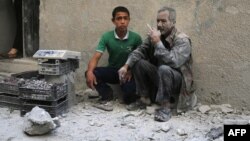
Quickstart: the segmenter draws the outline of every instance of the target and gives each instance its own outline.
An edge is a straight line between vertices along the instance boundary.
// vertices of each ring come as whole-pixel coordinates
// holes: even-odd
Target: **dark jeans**
[[[118,84],[120,83],[119,79],[118,70],[120,69],[108,67],[96,67],[94,71],[95,77],[96,75],[97,83],[98,83],[95,87],[101,97],[102,100],[109,100],[113,99],[113,91],[111,87],[107,84]],[[135,94],[136,88],[135,83],[133,79],[130,80],[130,81],[120,85],[122,92],[124,93],[123,98],[124,102],[128,104],[135,101],[137,98],[137,96]]]
[[[137,62],[132,69],[132,72],[135,77],[136,86],[137,90],[136,89],[138,95],[143,96],[150,97],[153,102],[155,101],[161,103],[165,101],[175,104],[174,106],[176,107],[178,102],[179,95],[182,82],[182,76],[180,72],[166,65],[156,66],[147,61],[142,59]]]

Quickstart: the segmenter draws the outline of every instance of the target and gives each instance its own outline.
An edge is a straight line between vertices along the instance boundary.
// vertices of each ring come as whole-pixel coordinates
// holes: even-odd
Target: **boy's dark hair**
[[[129,18],[130,16],[129,10],[125,7],[121,6],[118,6],[114,8],[112,14],[113,20],[115,17],[116,13],[120,12],[124,12],[128,14]]]

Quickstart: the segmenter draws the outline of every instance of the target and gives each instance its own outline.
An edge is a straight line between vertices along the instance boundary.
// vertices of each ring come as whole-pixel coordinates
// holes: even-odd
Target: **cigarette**
[[[148,24],[147,25],[150,30],[153,30],[151,26]]]

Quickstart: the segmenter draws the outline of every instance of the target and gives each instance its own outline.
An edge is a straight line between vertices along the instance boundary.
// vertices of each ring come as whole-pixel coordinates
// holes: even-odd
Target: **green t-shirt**
[[[108,54],[109,52],[108,66],[111,67],[119,68],[123,66],[125,63],[128,57],[129,53],[130,53],[139,46],[142,42],[141,36],[136,33],[131,31],[128,32],[128,36],[127,39],[122,40],[115,37],[115,32],[113,31],[115,30],[104,33],[96,49],[97,52],[101,52],[102,54],[107,48]]]

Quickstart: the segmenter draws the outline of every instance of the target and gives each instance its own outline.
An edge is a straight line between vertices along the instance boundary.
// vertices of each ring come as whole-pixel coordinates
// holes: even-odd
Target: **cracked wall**
[[[250,97],[249,93],[250,87],[250,58],[248,54],[250,53],[249,43],[250,25],[250,0],[155,0],[110,0],[108,1],[100,0],[41,0],[40,11],[40,48],[45,49],[65,49],[79,51],[83,54],[80,67],[77,74],[77,89],[86,89],[84,76],[84,72],[97,44],[103,32],[113,29],[113,25],[111,21],[111,12],[115,6],[122,5],[127,6],[131,13],[130,29],[141,34],[144,39],[146,37],[147,29],[146,24],[155,25],[156,12],[163,5],[174,7],[177,11],[177,28],[182,31],[188,34],[192,38],[194,63],[193,69],[197,88],[196,92],[201,102],[205,104],[214,104],[229,103],[237,107],[248,107],[250,110]],[[101,66],[107,63],[104,61],[100,61]]]

